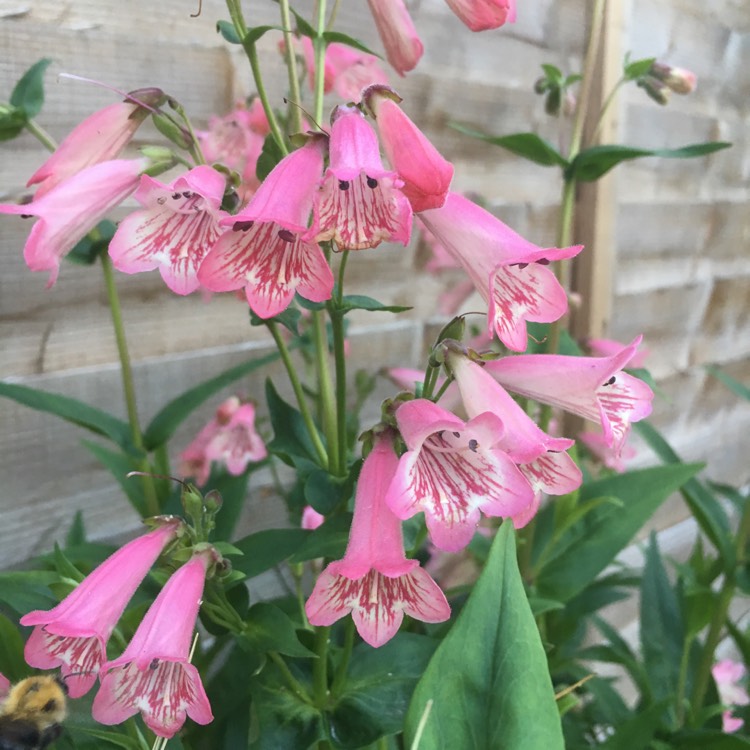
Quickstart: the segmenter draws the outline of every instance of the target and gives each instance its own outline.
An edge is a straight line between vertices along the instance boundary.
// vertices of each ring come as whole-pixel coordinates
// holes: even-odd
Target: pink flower
[[[330,298],[333,286],[333,275],[319,246],[303,238],[306,231],[315,188],[319,180],[323,165],[323,139],[315,138],[283,159],[271,172],[246,207],[235,216],[222,220],[222,224],[232,228],[223,234],[206,256],[198,271],[198,281],[211,291],[231,291],[244,287],[249,306],[262,318],[272,317],[287,308],[296,292],[307,299],[320,303]]]
[[[121,202],[136,189],[141,175],[150,165],[147,157],[133,160],[113,160],[94,165],[86,168],[53,187],[37,200],[22,205],[0,204],[0,213],[40,217],[32,228],[24,248],[24,260],[32,271],[51,271],[47,288],[54,284],[58,276],[60,261],[110,210]]]
[[[8,692],[10,688],[10,681],[4,675],[0,674],[0,699],[3,699]]]
[[[407,560],[404,554],[401,524],[385,504],[385,493],[397,467],[398,459],[392,447],[391,436],[383,434],[377,438],[373,449],[365,460],[357,486],[354,514],[347,550],[343,559],[329,564],[319,577],[305,608],[310,623],[317,626],[330,625],[350,612],[360,636],[373,647],[380,647],[396,634],[405,614],[425,622],[442,622],[450,617],[450,608],[442,591],[416,560]]]
[[[215,554],[211,549],[197,553],[171,576],[147,612],[132,639],[121,656],[102,665],[101,686],[92,704],[92,714],[95,721],[105,725],[119,724],[140,711],[147,726],[158,736],[170,738],[181,728],[188,716],[200,725],[209,723],[214,719],[198,671],[188,660],[207,569]]]
[[[683,95],[690,94],[695,90],[697,82],[697,77],[692,71],[682,68],[676,67],[660,62],[654,62],[649,70],[649,74],[665,85],[672,91],[678,94]]]
[[[743,727],[744,721],[732,715],[732,707],[737,706],[743,706],[750,705],[750,697],[745,688],[739,683],[746,678],[746,670],[743,664],[729,659],[725,659],[714,664],[712,668],[712,674],[715,681],[721,703],[730,708],[722,713],[724,733],[731,733]]]
[[[445,202],[454,172],[453,165],[444,158],[426,137],[406,115],[398,104],[402,100],[392,90],[381,85],[374,85],[367,88],[363,93],[363,101],[376,118],[380,137],[389,162],[403,182],[402,192],[408,199],[414,212],[440,208]]]
[[[594,338],[589,338],[585,342],[587,348],[592,356],[601,357],[606,357],[611,356],[621,351],[625,345],[618,341],[611,339],[602,338],[598,339]],[[628,364],[632,368],[641,368],[645,366],[645,360],[649,354],[649,350],[640,346],[638,350]]]
[[[147,109],[131,101],[125,101],[110,105],[86,118],[66,137],[54,152],[32,176],[27,183],[28,186],[39,184],[34,198],[36,202],[46,193],[61,182],[88,167],[116,158],[132,138],[135,132],[149,113]],[[143,92],[132,92],[143,96],[147,103],[163,94],[158,90],[147,90]]]
[[[21,618],[21,625],[36,626],[26,644],[24,655],[29,665],[42,669],[56,669],[59,665],[63,677],[70,675],[66,680],[71,697],[80,697],[91,688],[106,656],[106,644],[116,624],[137,588],[166,545],[178,534],[182,521],[168,517],[166,522],[153,531],[130,542],[118,550],[94,570],[63,600],[50,611],[32,611]]]
[[[129,215],[122,221],[110,243],[109,252],[116,269],[131,274],[158,268],[167,286],[175,293],[185,296],[199,288],[197,270],[203,258],[220,234],[219,221],[228,214],[220,209],[225,187],[225,179],[220,173],[208,166],[198,166],[166,185],[144,174],[135,197],[146,208]]]
[[[622,450],[631,422],[639,421],[651,414],[653,393],[644,382],[621,371],[634,355],[641,340],[638,336],[632,343],[613,356],[600,358],[557,355],[519,355],[485,363],[485,369],[506,388],[518,394],[555,406],[593,421],[600,421],[606,441],[618,453]]]
[[[564,291],[552,272],[546,266],[547,262],[571,257],[581,252],[581,245],[559,249],[539,247],[524,239],[491,214],[467,199],[455,193],[449,193],[444,207],[423,212],[420,217],[449,253],[460,262],[471,278],[477,290],[488,305],[488,326],[507,347],[515,351],[524,351],[527,345],[526,321],[551,322],[561,317],[567,311],[567,299]]]
[[[423,53],[423,45],[419,37],[403,0],[367,0],[379,34],[385,48],[387,58],[392,67],[402,76],[416,66]]]
[[[307,530],[314,530],[320,527],[325,522],[325,517],[314,509],[311,505],[306,505],[303,511],[301,521],[301,528]]]
[[[514,22],[516,18],[516,0],[446,0],[447,4],[466,26],[475,32],[484,30],[497,28],[508,22]]]
[[[402,520],[423,511],[432,542],[442,550],[457,551],[466,546],[473,536],[480,519],[480,511],[489,516],[511,517],[523,511],[533,500],[533,493],[526,479],[500,445],[504,434],[503,423],[492,413],[483,413],[465,422],[427,399],[418,399],[404,403],[396,412],[396,420],[407,447],[386,496],[388,507]]]
[[[412,213],[408,200],[401,190],[403,183],[395,172],[384,170],[380,156],[376,134],[356,107],[340,106],[334,110],[330,142],[330,162],[319,189],[315,194],[313,224],[306,237],[319,241],[333,239],[341,249],[355,250],[375,247],[384,241],[408,243],[411,231]]]
[[[245,471],[249,463],[263,460],[267,455],[266,447],[255,428],[255,406],[251,403],[241,403],[240,399],[234,396],[224,401],[218,408],[213,419],[205,425],[193,441],[181,454],[181,475],[195,477],[198,486],[206,484],[209,476],[211,462],[216,461],[225,465],[230,474],[237,476]]]
[[[608,468],[620,473],[626,472],[627,468],[626,462],[635,457],[636,451],[631,447],[626,444],[622,448],[619,454],[614,451],[610,444],[608,445],[603,433],[592,431],[583,431],[578,433],[577,439],[590,451],[594,458]]]

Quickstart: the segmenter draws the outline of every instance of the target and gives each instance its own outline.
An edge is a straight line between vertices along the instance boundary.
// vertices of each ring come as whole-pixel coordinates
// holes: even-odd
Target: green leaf
[[[697,731],[683,733],[672,738],[669,745],[676,750],[748,750],[750,746],[750,739],[743,736],[726,734],[719,731]],[[627,750],[633,750],[635,746],[631,745]]]
[[[735,554],[729,522],[726,512],[721,504],[702,482],[692,477],[681,487],[681,494],[703,532],[719,552],[723,560],[730,566],[734,566]],[[664,438],[650,423],[643,421],[635,424],[635,430],[646,442],[663,462],[672,465],[682,465],[681,459]]]
[[[290,563],[301,563],[309,560],[327,557],[336,559],[340,559],[343,555],[347,546],[352,517],[351,513],[336,514],[308,535],[303,543],[290,559]]]
[[[303,15],[292,8],[290,9],[295,18],[297,26],[297,30],[301,35],[309,37],[314,40],[318,37],[317,32],[313,26],[307,21]]]
[[[0,673],[14,683],[28,675],[28,669],[24,660],[24,642],[16,625],[4,615],[0,613]]]
[[[549,557],[537,575],[538,595],[566,602],[584,588],[604,569],[629,542],[645,522],[668,496],[680,487],[703,467],[698,464],[683,464],[675,466],[662,466],[615,475],[583,485],[580,491],[581,503],[600,496],[618,497],[622,502],[623,508],[604,505],[594,510],[575,525],[562,541],[560,553]]]
[[[231,21],[219,20],[216,24],[216,29],[227,42],[234,44],[241,45],[242,41],[237,32],[234,25]]]
[[[499,146],[515,154],[542,166],[553,166],[568,167],[569,163],[552,144],[534,133],[519,133],[502,136],[495,136],[489,135],[468,126],[452,122],[451,127],[465,134],[491,144]]]
[[[244,555],[233,560],[233,569],[243,572],[249,579],[276,566],[297,552],[311,532],[301,529],[269,529],[252,534],[234,543]]]
[[[172,436],[179,425],[197,408],[212,396],[231,384],[248,374],[278,359],[278,353],[274,352],[233,367],[185,392],[171,401],[159,411],[149,424],[143,435],[144,444],[149,451],[154,450],[167,442]]]
[[[300,336],[299,329],[299,324],[301,316],[300,310],[295,307],[291,306],[272,318],[268,319],[264,319],[257,316],[250,308],[250,320],[251,326],[257,327],[266,325],[270,322],[278,323],[286,328],[296,336]]]
[[[73,522],[66,536],[65,547],[69,547],[86,544],[87,538],[83,514],[79,509],[75,514]]]
[[[629,81],[636,80],[649,72],[656,58],[646,58],[630,62],[626,62],[623,67],[623,74],[625,79]]]
[[[16,84],[10,96],[10,104],[23,110],[29,119],[36,117],[41,110],[44,100],[43,78],[47,68],[52,62],[51,58],[42,58],[30,67]]]
[[[24,110],[6,105],[0,105],[0,142],[13,139],[23,132],[27,119]]]
[[[543,70],[547,79],[548,80],[558,85],[558,86],[562,84],[563,79],[563,75],[561,70],[557,67],[553,65],[549,64],[540,64]]]
[[[515,750],[525,748],[563,749],[563,736],[545,654],[517,566],[514,533],[511,523],[504,523],[497,534],[489,560],[464,607],[428,665],[414,692],[405,723],[406,746],[410,747],[421,728],[421,748],[460,748],[464,750]],[[529,720],[529,708],[533,706],[533,720]]]
[[[383,736],[399,733],[415,686],[423,673],[439,642],[426,636],[408,633],[399,633],[385,645],[376,650],[363,643],[353,650],[347,677],[338,700],[330,718],[331,733],[343,748],[360,748],[375,742]]]
[[[98,223],[94,229],[88,234],[84,236],[65,257],[65,259],[78,265],[93,265],[98,259],[101,254],[107,251],[110,242],[117,228],[115,223],[109,220],[105,220]]]
[[[246,618],[246,628],[242,637],[251,648],[260,652],[276,651],[282,654],[294,657],[314,657],[315,653],[303,646],[296,634],[294,623],[282,610],[272,604],[265,602],[255,604],[251,607]]]
[[[284,31],[283,27],[275,25],[265,25],[263,26],[253,27],[249,29],[247,34],[242,42],[243,45],[254,44],[264,36],[267,32],[272,30],[279,31]]]
[[[261,183],[264,180],[276,165],[280,162],[284,155],[275,140],[271,132],[265,138],[261,153],[256,164],[256,176]]]
[[[707,155],[732,146],[726,142],[707,142],[690,145],[675,149],[644,149],[618,145],[606,145],[596,146],[585,149],[579,153],[565,171],[565,180],[590,181],[595,181],[621,162],[638,158],[656,156],[663,158],[693,158]]]
[[[344,314],[356,309],[379,312],[387,312],[398,313],[410,310],[413,308],[408,306],[389,305],[385,305],[370,297],[363,295],[347,295],[343,297],[342,303],[336,309]]]
[[[55,543],[54,548],[53,557],[56,571],[61,578],[65,578],[80,583],[85,577],[66,556],[57,543]]]
[[[121,733],[113,731],[97,729],[89,725],[84,726],[79,726],[75,727],[76,731],[105,742],[125,750],[142,750],[142,747],[138,740]]]
[[[20,571],[0,573],[0,601],[4,602],[20,615],[36,609],[46,610],[57,604],[58,600],[52,593],[49,586],[59,581],[59,576],[51,571]]]
[[[360,51],[382,59],[383,58],[360,41],[344,33],[333,31],[327,31],[322,34],[322,38],[325,40],[326,44],[339,43],[351,47]]]
[[[729,387],[735,394],[748,401],[750,401],[750,390],[747,386],[731,377],[725,373],[715,365],[708,365],[705,369],[712,375]]]
[[[249,476],[252,471],[265,464],[260,463],[251,466],[251,471],[246,471],[238,476],[234,476],[225,471],[212,472],[207,484],[202,490],[204,495],[211,490],[217,490],[221,496],[222,500],[221,508],[215,519],[216,526],[212,533],[214,539],[228,539],[232,537],[236,525],[247,498],[247,488]]]
[[[299,411],[290,405],[280,397],[270,377],[266,382],[266,396],[272,427],[274,431],[273,439],[267,445],[268,449],[287,463],[291,464],[295,463],[295,459],[302,459],[312,465],[316,463],[317,459],[316,453],[305,423]]]
[[[93,441],[83,440],[82,444],[109,470],[120,486],[131,504],[141,517],[149,515],[143,489],[143,479],[138,477],[128,477],[129,473],[140,468],[128,454],[113,451]]]
[[[617,728],[615,735],[597,747],[603,750],[633,750],[648,747],[661,722],[661,717],[665,706],[662,702],[641,713],[637,714]]]
[[[68,422],[82,427],[100,435],[107,437],[128,452],[138,456],[138,453],[132,443],[129,425],[124,421],[74,398],[47,392],[21,385],[4,382],[0,382],[0,395],[11,399],[36,410],[56,415]]]
[[[309,474],[304,484],[304,494],[306,502],[322,515],[329,515],[343,500],[344,488],[347,478],[334,477],[323,469],[317,469]]]

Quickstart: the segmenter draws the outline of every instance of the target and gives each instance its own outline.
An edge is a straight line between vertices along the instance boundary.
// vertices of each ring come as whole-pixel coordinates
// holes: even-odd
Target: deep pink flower
[[[404,403],[396,412],[398,426],[407,447],[386,497],[389,508],[402,520],[423,511],[432,542],[441,549],[455,551],[464,548],[472,538],[480,519],[480,511],[489,516],[511,517],[523,511],[533,500],[533,493],[526,479],[500,445],[504,434],[503,423],[492,413],[483,413],[466,422],[425,398]]]
[[[59,666],[63,677],[70,675],[66,680],[71,697],[76,698],[86,693],[94,683],[102,663],[106,657],[106,644],[116,624],[137,588],[164,548],[178,533],[181,523],[180,519],[168,519],[163,525],[123,546],[88,575],[70,594],[51,610],[30,612],[21,618],[20,624],[35,627],[25,646],[25,659],[32,666],[42,669],[54,669]]]
[[[390,89],[381,85],[375,85],[367,88],[362,95],[363,101],[376,118],[380,137],[388,160],[404,184],[401,190],[409,200],[413,211],[418,212],[441,207],[445,202],[454,172],[453,165],[445,159],[403,111],[397,102],[401,99]]]
[[[712,675],[715,681],[720,700],[727,708],[722,715],[724,733],[734,733],[743,726],[744,721],[732,715],[732,709],[736,706],[743,706],[750,705],[750,698],[744,686],[740,684],[746,677],[746,670],[744,664],[729,659],[725,659],[714,664],[712,668]]]
[[[88,167],[53,187],[40,198],[27,204],[0,204],[0,213],[34,216],[39,218],[32,228],[24,248],[24,260],[32,271],[51,271],[47,287],[53,286],[57,278],[61,259],[105,216],[108,211],[121,202],[136,189],[141,175],[148,167],[150,162],[146,157],[133,160],[112,160]]]
[[[287,308],[296,292],[307,299],[320,303],[330,298],[333,286],[333,276],[319,245],[302,237],[306,232],[315,188],[319,181],[323,165],[323,138],[315,138],[283,159],[271,172],[245,208],[235,216],[223,220],[221,224],[231,226],[230,230],[224,233],[204,259],[198,272],[198,280],[210,291],[231,291],[244,287],[249,306],[262,318],[272,317]]]
[[[412,213],[408,200],[401,190],[403,183],[394,172],[383,169],[376,134],[357,107],[340,106],[334,111],[330,142],[330,162],[319,189],[315,194],[313,224],[306,237],[318,241],[333,239],[340,249],[356,250],[375,247],[384,241],[408,243],[411,231]]]
[[[199,288],[197,270],[204,256],[215,243],[221,231],[219,221],[228,214],[220,209],[225,187],[225,177],[209,166],[198,166],[166,185],[146,175],[142,176],[135,197],[145,208],[126,217],[120,224],[108,248],[116,269],[131,274],[158,269],[167,286],[175,293],[185,296]]]
[[[142,122],[150,114],[147,109],[133,102],[125,101],[110,105],[86,118],[66,137],[54,152],[32,176],[27,183],[28,186],[39,184],[34,197],[36,201],[55,186],[87,167],[116,158],[131,139]]]
[[[593,421],[600,421],[606,441],[618,454],[621,450],[632,422],[640,421],[651,413],[653,393],[644,382],[621,371],[633,357],[641,340],[640,336],[614,356],[601,358],[554,355],[519,355],[485,363],[485,369],[506,388],[518,394],[555,406]]]
[[[386,57],[393,68],[402,76],[416,66],[423,53],[423,45],[418,35],[410,15],[403,0],[367,0],[380,37],[386,52]]]
[[[310,623],[319,626],[330,625],[350,612],[360,636],[373,647],[381,646],[396,634],[405,614],[425,622],[442,622],[450,617],[450,608],[442,591],[416,560],[407,560],[404,554],[401,524],[385,504],[385,493],[396,470],[398,459],[392,447],[391,436],[384,434],[377,438],[372,451],[366,458],[358,481],[353,519],[347,549],[343,559],[329,564],[319,577],[305,608]]]
[[[147,726],[160,737],[172,737],[182,726],[188,716],[199,724],[208,724],[214,719],[197,669],[188,660],[207,569],[217,553],[209,549],[197,553],[171,576],[149,609],[122,655],[101,666],[101,686],[91,707],[94,720],[105,725],[119,724],[140,711]]]
[[[446,0],[447,4],[466,26],[474,32],[497,28],[508,22],[514,22],[516,18],[516,0]]]
[[[321,526],[325,522],[325,517],[314,509],[311,505],[306,505],[303,511],[301,521],[301,528],[308,530],[314,530]]]
[[[420,218],[446,249],[460,262],[471,278],[477,290],[488,304],[488,329],[494,332],[507,347],[515,351],[525,351],[527,344],[526,321],[551,322],[560,318],[568,310],[565,292],[553,274],[546,266],[546,262],[571,257],[583,250],[581,245],[564,248],[541,248],[524,239],[487,211],[460,195],[450,192],[444,206],[421,213]]]

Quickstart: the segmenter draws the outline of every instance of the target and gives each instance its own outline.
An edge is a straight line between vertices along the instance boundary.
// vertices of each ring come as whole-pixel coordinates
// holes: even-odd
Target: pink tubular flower
[[[333,275],[319,246],[304,238],[315,189],[323,167],[323,138],[316,138],[287,156],[273,169],[246,207],[235,216],[224,219],[221,224],[232,228],[223,234],[206,256],[198,271],[198,281],[211,291],[231,291],[244,287],[247,300],[254,312],[262,318],[272,317],[287,308],[296,292],[307,299],[317,302],[329,300],[333,287]]]
[[[58,184],[87,167],[116,158],[131,139],[142,122],[150,114],[147,109],[131,101],[125,101],[110,105],[86,118],[66,137],[54,152],[32,176],[27,183],[27,187],[39,183],[35,196],[36,201]],[[163,94],[158,89],[132,93],[142,96],[147,102]]]
[[[608,468],[618,473],[622,473],[626,471],[627,467],[626,462],[635,457],[636,451],[631,447],[626,444],[622,447],[620,453],[616,453],[610,445],[608,445],[603,433],[592,431],[583,431],[578,433],[577,438],[591,453],[594,457],[598,461]]]
[[[523,511],[533,501],[533,493],[527,480],[500,446],[504,432],[502,421],[492,413],[483,413],[465,422],[432,402],[423,398],[404,403],[396,412],[396,420],[408,450],[400,459],[397,471],[385,497],[388,507],[402,520],[424,511],[426,524],[432,541],[438,548],[449,551],[458,551],[470,542],[480,519],[480,511],[489,516],[511,517]]]
[[[113,554],[84,579],[67,597],[51,610],[30,612],[20,619],[21,625],[36,626],[26,644],[24,655],[29,665],[42,669],[54,669],[59,666],[73,699],[84,695],[94,683],[102,663],[106,657],[106,644],[116,624],[137,588],[164,548],[178,533],[181,523],[179,519],[168,518],[159,528],[128,543]]]
[[[724,733],[734,733],[743,726],[744,721],[732,714],[733,707],[750,705],[750,697],[745,688],[739,683],[746,678],[746,670],[743,664],[729,659],[725,659],[714,664],[712,668],[712,675],[715,681],[721,702],[728,708],[722,714]]]
[[[39,199],[23,205],[9,204],[0,204],[0,213],[40,217],[32,228],[24,248],[24,260],[32,271],[51,271],[47,288],[54,284],[58,276],[60,261],[105,215],[108,211],[121,202],[136,189],[141,175],[150,165],[147,157],[133,160],[112,160],[88,167],[52,188]]]
[[[158,269],[168,287],[177,294],[186,295],[199,288],[197,270],[203,258],[220,234],[219,221],[228,214],[220,209],[226,181],[220,173],[208,166],[198,166],[166,185],[144,174],[134,197],[146,208],[131,214],[122,221],[110,243],[109,252],[116,269],[130,274]]]
[[[612,339],[601,338],[599,339],[594,338],[589,338],[585,342],[587,348],[592,356],[599,357],[607,357],[618,353],[626,346],[620,342]],[[640,346],[638,350],[628,364],[632,368],[641,368],[645,366],[645,361],[649,354],[649,350]]]
[[[189,663],[188,659],[208,566],[215,556],[212,549],[197,553],[171,576],[147,612],[132,639],[121,656],[104,664],[101,669],[101,686],[91,707],[94,720],[105,725],[119,724],[140,711],[147,726],[158,736],[170,738],[181,728],[188,716],[199,724],[208,724],[214,719],[197,668]]]
[[[392,67],[402,76],[416,66],[423,53],[423,46],[412,20],[403,0],[367,0],[382,42],[385,48],[387,58]]]
[[[307,530],[314,530],[321,526],[325,522],[325,517],[314,509],[311,505],[306,505],[303,511],[301,521],[301,528]]]
[[[390,89],[381,85],[374,85],[367,88],[362,94],[363,102],[376,118],[379,132],[387,158],[404,184],[402,190],[408,199],[414,212],[440,208],[445,202],[454,172],[453,165],[445,159],[403,111],[397,102],[402,100]]]
[[[384,241],[408,243],[411,231],[412,213],[408,200],[401,190],[403,183],[395,172],[384,170],[380,156],[376,134],[357,107],[340,106],[334,111],[330,143],[330,163],[314,200],[314,220],[306,237],[319,241],[333,239],[341,249],[355,250],[375,247]]]
[[[468,28],[475,32],[485,30],[497,28],[508,22],[514,22],[516,18],[516,0],[445,0],[451,9]]]
[[[640,335],[629,345],[613,356],[600,358],[557,355],[519,355],[485,363],[485,369],[507,389],[529,398],[558,407],[593,421],[600,421],[607,444],[614,448],[616,453],[620,452],[627,436],[631,422],[639,421],[651,414],[653,393],[644,382],[621,371],[633,357],[641,340]]]
[[[560,318],[567,311],[567,299],[564,291],[552,272],[545,266],[547,262],[572,257],[582,250],[581,245],[564,248],[541,248],[524,239],[487,211],[460,195],[450,192],[443,208],[422,212],[420,218],[451,255],[459,261],[471,278],[477,290],[488,304],[488,326],[507,347],[515,351],[525,351],[527,344],[526,321],[551,322]]]
[[[305,608],[310,623],[317,626],[328,626],[350,612],[360,636],[373,647],[380,647],[396,634],[405,614],[424,622],[442,622],[450,617],[450,608],[442,591],[416,560],[405,559],[401,525],[385,504],[385,493],[396,470],[398,459],[393,449],[390,435],[382,434],[377,438],[373,449],[365,460],[357,485],[354,514],[347,549],[343,559],[329,564],[320,575]]]

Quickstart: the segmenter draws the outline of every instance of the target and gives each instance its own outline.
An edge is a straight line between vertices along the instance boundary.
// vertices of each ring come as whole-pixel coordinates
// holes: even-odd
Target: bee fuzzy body
[[[46,750],[62,732],[62,723],[67,713],[67,687],[58,677],[51,675],[44,675],[27,678],[12,686],[6,698],[0,706],[0,750]]]

